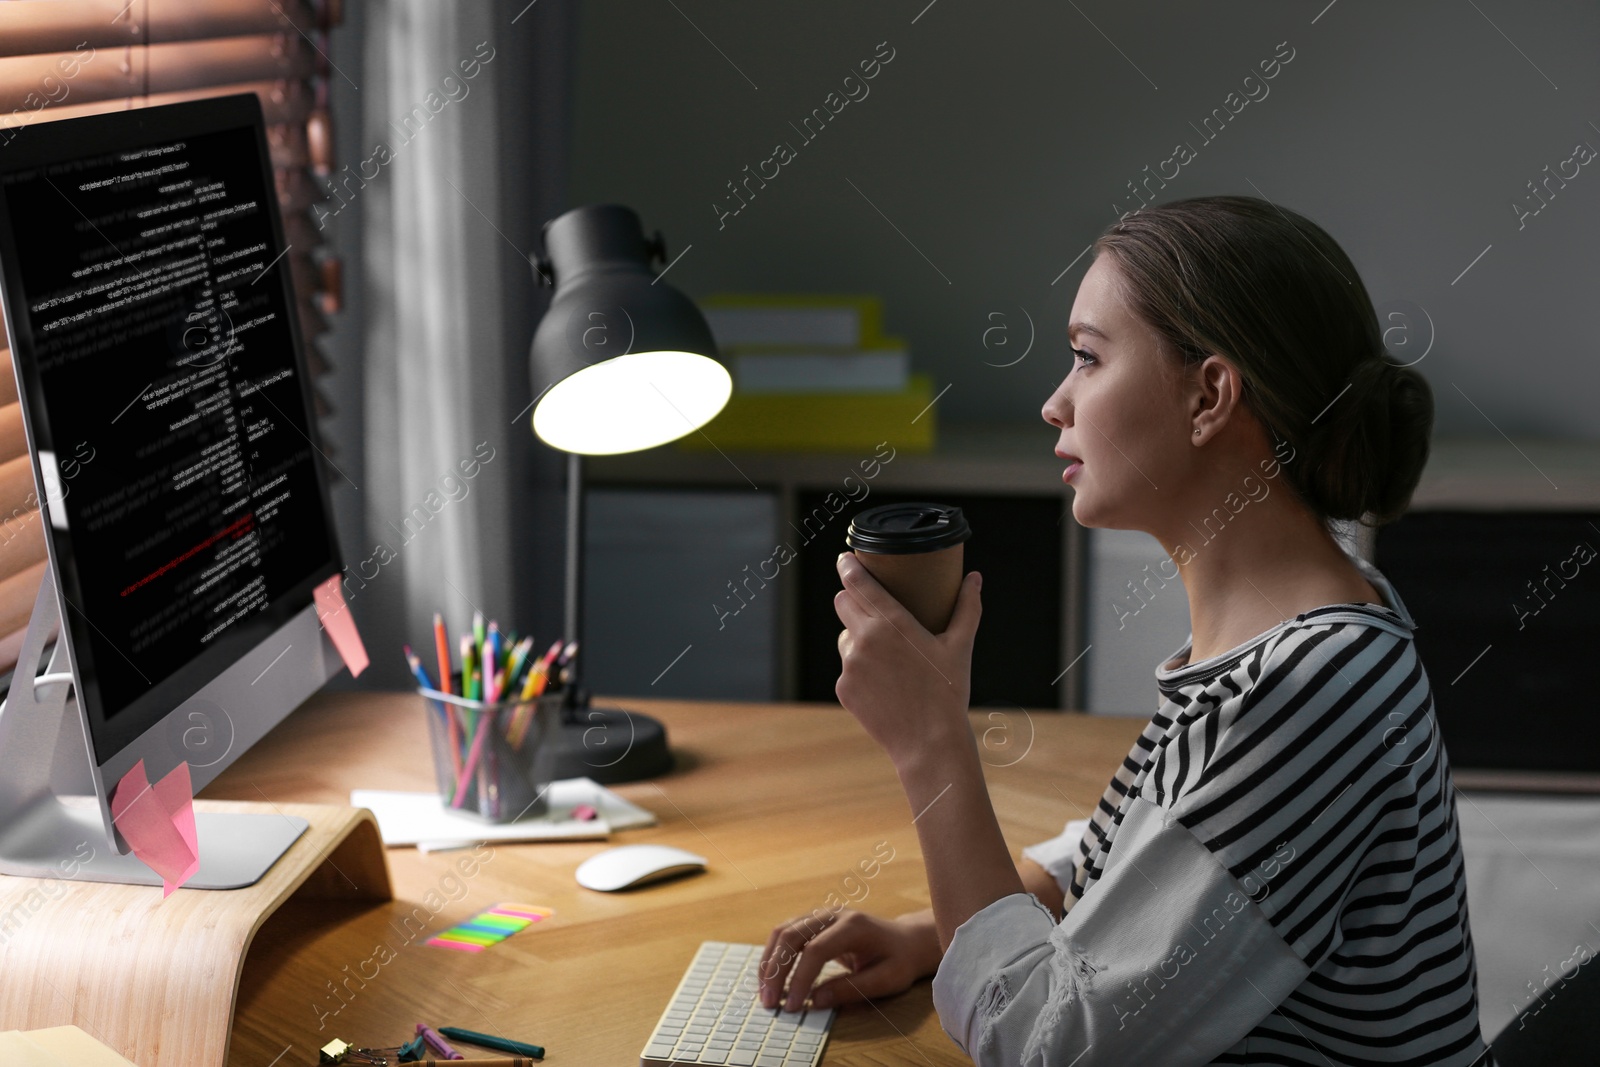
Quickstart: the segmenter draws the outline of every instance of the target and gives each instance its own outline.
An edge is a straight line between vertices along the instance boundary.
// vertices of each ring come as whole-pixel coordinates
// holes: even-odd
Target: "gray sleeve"
[[[1137,1063],[1144,1067],[1205,1064],[1235,1045],[1304,980],[1309,970],[1209,850],[1150,801],[1137,797],[1128,809],[1103,874],[1058,926],[1034,898],[1020,893],[1001,898],[968,919],[957,930],[933,980],[933,1000],[944,1030],[981,1066],[1007,1064],[1089,1067]]]

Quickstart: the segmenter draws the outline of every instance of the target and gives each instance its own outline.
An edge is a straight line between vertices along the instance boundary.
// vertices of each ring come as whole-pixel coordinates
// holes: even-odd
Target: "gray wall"
[[[940,404],[946,420],[1032,420],[1065,365],[1063,329],[1086,260],[1061,273],[1130,199],[1126,184],[1188,141],[1198,154],[1159,195],[1258,194],[1307,214],[1333,233],[1357,263],[1376,305],[1407,299],[1426,310],[1437,336],[1420,369],[1434,385],[1441,434],[1600,437],[1600,363],[1594,359],[1595,233],[1600,232],[1600,168],[1588,166],[1521,228],[1512,205],[1547,164],[1555,171],[1580,139],[1599,149],[1600,6],[1575,2],[1514,5],[1504,0],[1380,4],[1359,0],[1225,4],[969,3],[645,4],[592,0],[581,7],[571,202],[626,202],[666,235],[671,256],[693,246],[668,276],[693,297],[721,289],[880,291],[891,330],[909,336],[915,366],[954,386]],[[792,129],[885,40],[895,56],[809,145]],[[1193,128],[1286,40],[1295,57],[1208,145]],[[713,203],[731,199],[725,184],[770,156],[777,141],[791,142],[797,156],[720,230]],[[1041,330],[1033,356],[1004,370],[980,342],[992,311],[1021,324],[1020,305]],[[1414,312],[1413,353],[1424,350],[1427,322]],[[1053,439],[1040,421],[1041,449]]]
[[[1258,195],[1293,208],[1322,224],[1350,254],[1383,318],[1392,355],[1416,366],[1432,382],[1439,435],[1600,438],[1594,234],[1600,233],[1600,163],[1581,166],[1547,206],[1520,219],[1514,204],[1536,206],[1527,183],[1562,168],[1579,141],[1600,149],[1600,5],[1508,2],[629,4],[591,0],[580,8],[571,203],[625,202],[668,238],[669,258],[689,249],[667,275],[690,296],[731,289],[881,292],[889,330],[909,338],[915,368],[952,387],[939,402],[944,421],[1015,422],[1037,427],[1042,453],[1056,434],[1038,416],[1067,365],[1063,329],[1088,260],[1078,255],[1116,216],[1139,205],[1128,184],[1158,171],[1180,141],[1196,153],[1162,189],[1152,180],[1154,200],[1223,193]],[[1149,536],[1093,530],[1086,595],[1088,704],[1099,712],[1146,715],[1155,705],[1154,665],[1184,643],[1188,602],[1179,583],[1122,627],[1110,607],[1116,592],[1163,556]],[[809,143],[794,128],[832,92],[862,97],[861,83],[844,81],[884,41],[894,57],[866,84],[867,95],[845,105]],[[726,183],[775,166],[763,163],[780,141],[796,153],[734,216],[719,213],[738,206]],[[1274,78],[1245,83],[1277,54],[1292,56]],[[1032,319],[1038,339],[1028,357],[1010,367]],[[984,332],[1001,324],[1013,346],[985,347]],[[1228,117],[1198,130],[1216,107]]]

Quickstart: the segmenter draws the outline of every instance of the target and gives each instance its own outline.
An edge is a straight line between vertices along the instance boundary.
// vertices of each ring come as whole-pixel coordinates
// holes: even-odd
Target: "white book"
[[[791,307],[706,308],[704,315],[719,348],[743,345],[785,345],[856,346],[863,340],[860,310],[852,306]]]
[[[840,352],[734,353],[734,373],[737,391],[746,395],[810,393],[898,393],[907,389],[910,373],[909,353],[904,349],[877,349]]]

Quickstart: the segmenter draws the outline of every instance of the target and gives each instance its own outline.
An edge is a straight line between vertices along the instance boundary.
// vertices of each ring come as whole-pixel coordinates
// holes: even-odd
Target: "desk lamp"
[[[531,419],[534,433],[549,446],[568,453],[565,597],[566,640],[579,640],[582,622],[583,456],[625,453],[662,445],[700,428],[724,408],[733,384],[701,311],[686,297],[658,279],[650,267],[653,259],[667,260],[661,232],[646,242],[637,213],[619,204],[578,207],[544,224],[544,255],[533,258],[537,283],[552,285],[556,292],[534,335],[531,351],[532,383],[538,392]],[[573,661],[555,759],[555,778],[586,776],[602,783],[630,781],[666,773],[673,766],[662,723],[646,715],[621,709],[589,707],[590,694],[580,683],[581,654]]]

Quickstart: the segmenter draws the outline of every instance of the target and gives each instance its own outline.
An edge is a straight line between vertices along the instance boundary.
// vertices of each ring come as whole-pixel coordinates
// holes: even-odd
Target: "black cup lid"
[[[933,503],[914,502],[882,505],[864,510],[853,518],[846,532],[846,545],[853,550],[890,554],[905,554],[938,551],[967,541],[972,534],[961,508]]]

